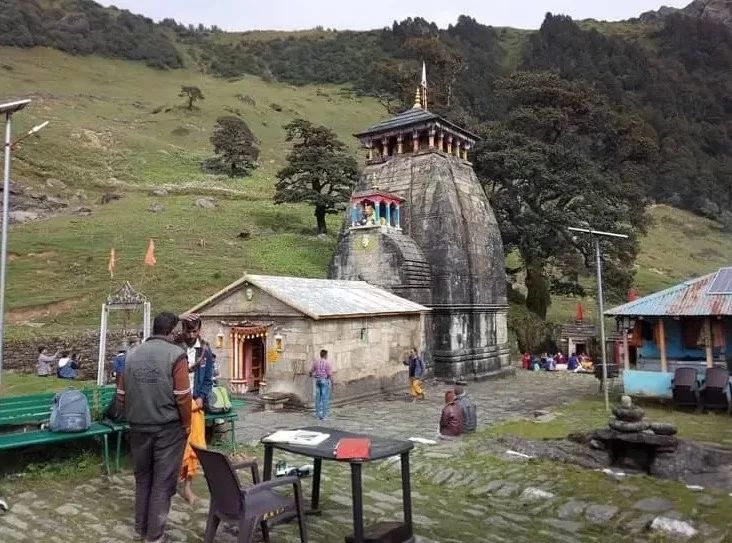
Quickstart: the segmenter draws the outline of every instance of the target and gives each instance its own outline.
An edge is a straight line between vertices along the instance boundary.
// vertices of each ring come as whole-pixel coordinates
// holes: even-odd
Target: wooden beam
[[[666,345],[665,328],[663,319],[659,319],[658,323],[659,329],[659,345],[661,360],[661,372],[668,372],[668,363],[667,358]]]
[[[628,340],[628,331],[625,327],[624,322],[622,327],[623,333],[623,347],[624,351],[623,355],[624,361],[624,368],[626,371],[630,369],[629,345]]]
[[[709,368],[713,367],[713,346],[712,327],[712,323],[710,318],[706,318],[704,323],[705,329],[705,343],[706,365]]]

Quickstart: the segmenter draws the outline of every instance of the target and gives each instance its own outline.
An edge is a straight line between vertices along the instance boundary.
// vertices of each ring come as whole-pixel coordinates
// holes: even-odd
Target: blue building
[[[676,286],[630,302],[607,311],[606,315],[615,317],[622,337],[621,354],[624,366],[623,381],[625,392],[632,395],[659,397],[671,397],[671,383],[675,370],[680,367],[695,367],[702,377],[706,368],[716,366],[732,370],[732,267],[721,269],[714,273],[682,283]]]

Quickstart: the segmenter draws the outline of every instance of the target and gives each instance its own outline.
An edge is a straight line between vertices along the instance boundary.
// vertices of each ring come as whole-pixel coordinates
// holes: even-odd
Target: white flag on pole
[[[423,62],[422,71],[421,86],[426,89],[427,85],[426,70],[426,65],[424,61]]]

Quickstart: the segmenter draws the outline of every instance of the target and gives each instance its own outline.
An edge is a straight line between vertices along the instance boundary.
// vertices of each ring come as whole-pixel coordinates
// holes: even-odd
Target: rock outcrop
[[[640,22],[652,22],[661,20],[670,15],[677,13],[681,13],[690,17],[705,18],[720,22],[728,25],[732,25],[732,0],[695,0],[687,6],[680,9],[667,6],[663,6],[658,10],[646,12],[639,16]]]

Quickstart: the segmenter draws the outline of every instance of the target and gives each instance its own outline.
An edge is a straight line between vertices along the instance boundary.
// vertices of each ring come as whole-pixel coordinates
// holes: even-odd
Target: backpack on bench
[[[214,386],[205,410],[210,414],[219,414],[228,413],[232,407],[227,388],[221,386]]]
[[[51,432],[68,433],[85,432],[91,425],[91,417],[87,397],[80,391],[74,388],[69,388],[58,393],[54,397],[50,415],[49,428]]]

